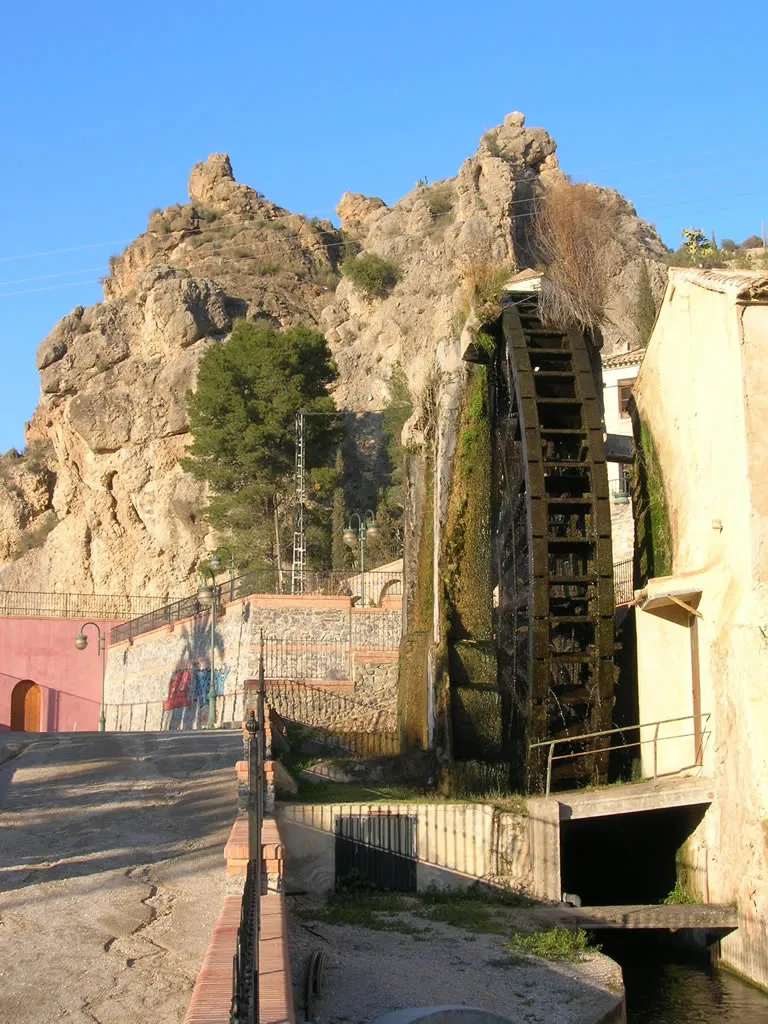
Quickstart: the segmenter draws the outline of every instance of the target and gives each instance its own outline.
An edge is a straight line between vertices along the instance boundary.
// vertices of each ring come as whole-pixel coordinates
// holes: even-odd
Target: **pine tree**
[[[635,320],[639,344],[642,348],[648,344],[656,318],[656,305],[651,287],[647,264],[644,259],[641,264],[638,280]]]
[[[206,518],[225,533],[240,568],[276,564],[282,553],[281,526],[288,510],[293,483],[295,448],[295,413],[301,409],[313,414],[306,417],[307,465],[326,466],[329,454],[337,442],[335,410],[327,388],[336,378],[336,368],[323,335],[306,327],[295,327],[282,331],[239,322],[226,342],[212,345],[204,354],[198,369],[196,390],[186,396],[193,442],[181,464],[186,471],[210,484],[210,500],[205,510]]]

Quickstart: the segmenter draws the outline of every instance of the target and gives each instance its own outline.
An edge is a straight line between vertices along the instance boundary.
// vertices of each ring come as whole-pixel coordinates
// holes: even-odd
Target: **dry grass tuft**
[[[489,323],[497,319],[501,312],[501,290],[515,271],[509,264],[496,262],[485,254],[473,253],[465,256],[460,265],[461,278],[464,287],[461,310],[465,321],[473,310],[482,324]]]
[[[609,195],[599,193],[593,186],[563,182],[550,187],[541,198],[535,221],[535,239],[539,258],[546,267],[546,276],[539,303],[541,319],[549,326],[564,328],[575,322],[585,328],[593,330],[606,323],[612,273],[611,243],[616,237],[621,210],[618,201]]]

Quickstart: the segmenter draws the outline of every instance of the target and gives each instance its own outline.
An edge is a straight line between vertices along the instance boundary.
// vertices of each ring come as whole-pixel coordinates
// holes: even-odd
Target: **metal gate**
[[[352,883],[366,883],[382,890],[415,892],[417,888],[416,855],[416,816],[375,812],[368,814],[338,815],[335,820],[335,876],[336,888],[342,888]]]

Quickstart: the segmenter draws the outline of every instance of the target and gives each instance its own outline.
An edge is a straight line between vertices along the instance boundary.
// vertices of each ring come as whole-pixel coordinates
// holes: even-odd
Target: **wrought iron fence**
[[[147,613],[157,608],[166,599],[158,597],[144,597],[129,595],[116,595],[11,591],[0,591],[0,617],[45,617],[120,620]]]
[[[351,680],[351,669],[350,646],[348,641],[335,641],[312,643],[303,643],[290,640],[269,638],[264,641],[265,678],[269,680]]]
[[[122,623],[111,630],[110,643],[115,644],[131,639],[136,636],[180,620],[193,617],[205,611],[195,594],[162,606],[149,609],[146,613]],[[272,569],[252,571],[216,585],[217,604],[221,606],[230,601],[259,594],[290,594],[290,574]],[[361,593],[361,577],[347,572],[325,571],[309,571],[303,574],[301,594],[305,596],[349,596],[353,599]],[[386,594],[402,594],[402,571],[389,572],[373,571],[365,574],[366,605],[379,605]]]
[[[629,604],[634,599],[633,578],[633,559],[626,559],[614,564],[613,568],[614,588],[614,597],[616,605]]]
[[[167,699],[151,700],[132,702],[110,703],[105,705],[106,731],[179,731],[206,728],[208,717],[208,698],[203,701],[191,701],[187,704],[169,707]],[[215,698],[216,722],[227,725],[239,723],[243,715],[244,695],[242,689],[229,693],[217,694]]]
[[[267,698],[270,706],[281,718],[309,727],[327,737],[335,736],[340,737],[377,731],[395,734],[396,726],[396,711],[359,698],[349,693],[342,693],[299,680],[281,679],[270,679],[266,673]],[[343,745],[340,739],[336,745]]]
[[[233,971],[232,998],[230,1012],[230,1024],[256,1024],[256,1017],[258,998],[258,977],[255,968],[255,950],[257,939],[256,914],[255,906],[258,901],[257,885],[259,881],[256,861],[248,860],[246,879],[242,897],[240,925],[237,934],[236,952],[233,957]]]

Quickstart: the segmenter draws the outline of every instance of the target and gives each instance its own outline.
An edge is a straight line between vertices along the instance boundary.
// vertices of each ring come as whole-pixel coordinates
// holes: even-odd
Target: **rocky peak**
[[[269,218],[284,215],[286,211],[265,199],[263,195],[248,185],[238,183],[235,179],[228,153],[215,153],[208,156],[207,160],[194,165],[188,178],[188,195],[193,204],[199,204],[239,218]]]
[[[364,225],[373,213],[387,206],[379,197],[367,197],[359,193],[345,192],[341,197],[336,207],[336,212],[339,217],[342,232],[357,236],[364,230]]]
[[[397,283],[385,297],[371,299],[338,273],[346,243],[331,223],[289,213],[235,179],[227,154],[214,154],[193,168],[189,178],[190,203],[152,212],[147,230],[111,261],[102,304],[76,308],[56,324],[37,350],[42,396],[26,432],[35,456],[0,456],[0,586],[6,588],[173,595],[190,587],[196,561],[211,538],[201,515],[205,489],[178,466],[189,441],[185,395],[194,385],[202,352],[225,337],[237,317],[284,327],[302,323],[324,328],[341,374],[335,394],[339,407],[361,413],[383,408],[393,367],[402,365],[417,403],[435,373],[452,388],[461,377],[460,337],[475,313],[478,289],[497,297],[500,281],[523,267],[535,195],[561,177],[554,141],[544,129],[526,127],[523,115],[515,111],[483,137],[452,179],[418,185],[390,207],[379,198],[344,192],[337,207],[342,227],[366,250],[397,266]],[[622,223],[610,256],[615,268],[615,301],[607,344],[631,334],[638,269],[646,260],[658,292],[665,270],[655,258],[665,251],[654,231],[623,201]]]

